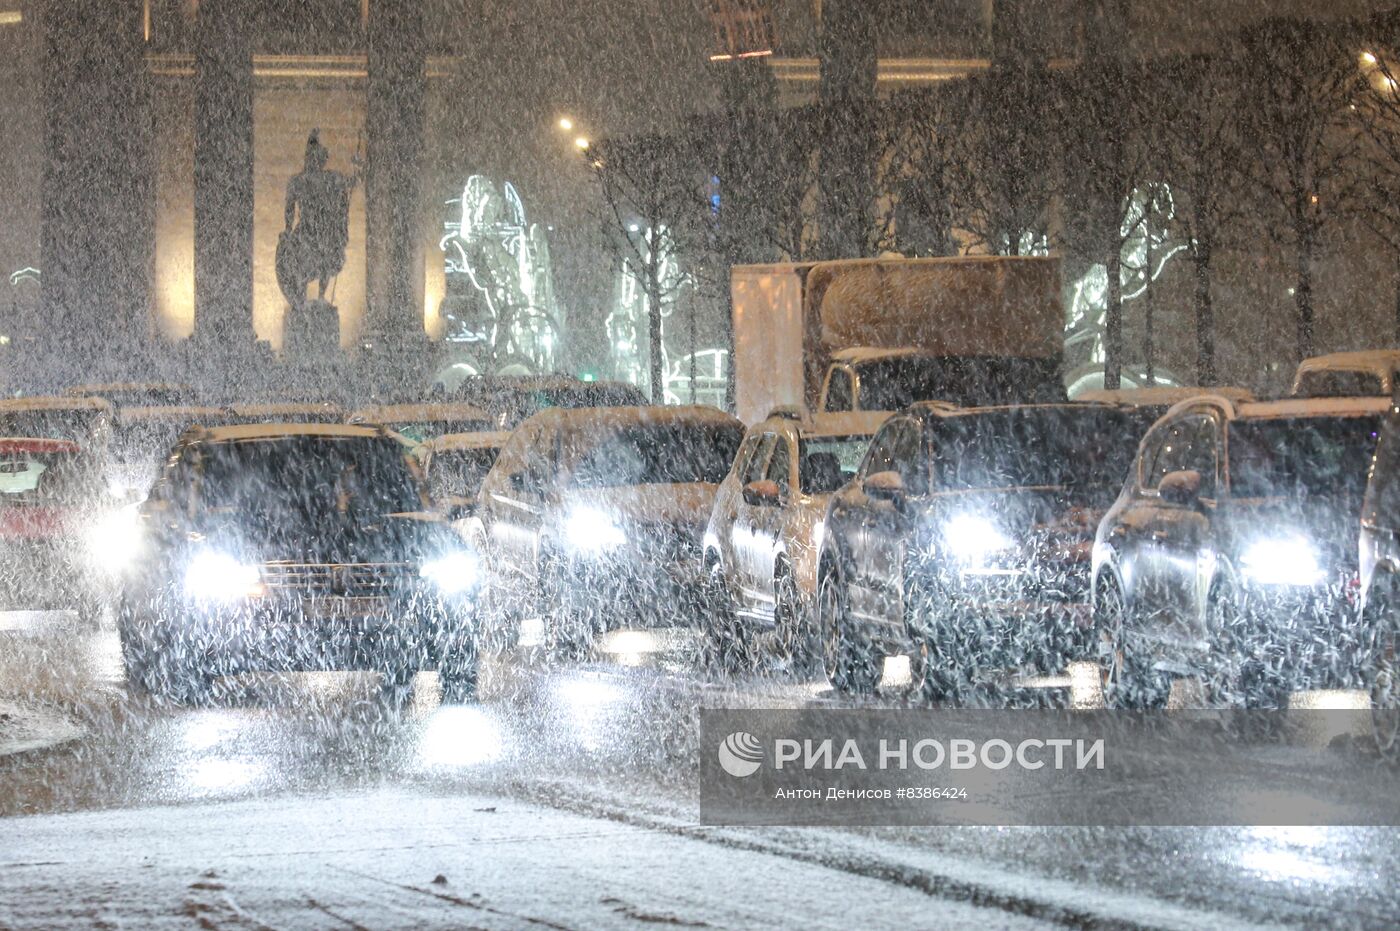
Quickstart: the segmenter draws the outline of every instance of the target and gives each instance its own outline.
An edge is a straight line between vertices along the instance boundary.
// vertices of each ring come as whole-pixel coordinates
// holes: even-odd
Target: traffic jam
[[[355,670],[379,673],[387,701],[406,701],[420,672],[435,673],[444,702],[474,702],[486,661],[680,663],[708,679],[754,676],[824,683],[833,695],[958,707],[999,706],[1018,691],[1084,708],[1393,708],[1400,563],[1400,417],[1388,396],[1400,352],[1353,353],[1304,361],[1290,396],[1264,400],[1238,388],[1131,388],[1067,398],[1051,351],[1060,326],[1052,259],[980,259],[819,262],[791,289],[771,267],[735,268],[736,417],[707,406],[647,406],[631,386],[558,377],[472,377],[454,397],[354,407],[324,401],[203,405],[179,384],[76,386],[62,396],[0,400],[0,530],[11,558],[4,582],[11,607],[75,611],[85,625],[116,627],[126,690],[176,704],[218,702],[221,678],[244,673]],[[866,298],[871,276],[904,276],[905,307],[874,307]],[[1377,748],[1400,753],[1391,715],[1375,715]],[[986,307],[1020,308],[991,333]]]

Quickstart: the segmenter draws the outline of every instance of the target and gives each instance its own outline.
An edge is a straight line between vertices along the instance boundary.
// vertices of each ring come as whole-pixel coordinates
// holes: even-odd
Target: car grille
[[[407,564],[391,563],[341,564],[307,564],[275,562],[262,565],[262,577],[264,584],[273,589],[289,591],[345,596],[368,596],[383,595],[404,588],[417,577],[413,567]]]

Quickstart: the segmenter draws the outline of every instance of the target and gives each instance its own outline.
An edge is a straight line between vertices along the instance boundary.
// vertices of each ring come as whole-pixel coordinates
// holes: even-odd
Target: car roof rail
[[[766,419],[782,419],[796,421],[800,421],[806,419],[806,411],[804,405],[794,404],[780,405],[771,408]]]

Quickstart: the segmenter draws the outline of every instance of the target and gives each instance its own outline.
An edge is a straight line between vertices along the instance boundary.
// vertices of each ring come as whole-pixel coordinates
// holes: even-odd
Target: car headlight
[[[473,554],[463,551],[457,551],[425,562],[421,567],[419,573],[420,577],[432,583],[444,594],[460,594],[470,590],[478,584],[480,568],[477,558]]]
[[[187,595],[203,600],[214,601],[232,601],[261,594],[262,589],[258,567],[241,562],[229,554],[213,550],[203,550],[192,558],[185,572],[184,587]]]
[[[945,529],[944,539],[950,551],[960,563],[972,565],[983,565],[991,555],[1012,547],[1012,541],[990,520],[979,515],[963,514],[950,519]]]
[[[106,514],[87,530],[87,546],[90,557],[101,570],[115,574],[125,571],[140,553],[143,543],[140,521],[134,506],[128,506]]]
[[[580,507],[569,513],[564,525],[564,536],[569,545],[577,550],[591,552],[601,552],[619,547],[626,542],[626,535],[609,514],[599,509],[591,507]]]
[[[1308,541],[1300,536],[1260,539],[1250,544],[1243,550],[1240,561],[1241,572],[1249,581],[1265,585],[1312,585],[1320,581],[1324,575],[1315,547]]]

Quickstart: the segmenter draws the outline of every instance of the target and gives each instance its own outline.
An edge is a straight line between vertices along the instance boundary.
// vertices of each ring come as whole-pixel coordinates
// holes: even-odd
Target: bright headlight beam
[[[1316,551],[1311,543],[1299,536],[1257,540],[1246,547],[1241,555],[1241,572],[1248,580],[1262,585],[1311,585],[1321,581],[1323,574]]]
[[[609,514],[595,507],[580,507],[571,512],[564,525],[564,535],[569,545],[578,550],[598,552],[616,548],[626,542],[626,535]]]
[[[477,584],[479,577],[479,567],[477,559],[470,553],[463,551],[457,551],[425,562],[420,569],[420,577],[431,582],[441,591],[446,594],[458,594],[470,590]]]
[[[103,570],[114,574],[124,571],[139,554],[143,541],[139,519],[134,508],[130,506],[108,513],[87,530],[88,550],[95,563]]]
[[[204,550],[195,555],[186,569],[184,580],[185,593],[196,598],[215,601],[232,601],[258,594],[260,579],[257,567],[242,563],[229,554],[213,550]]]
[[[964,564],[981,565],[993,554],[1011,546],[1011,540],[987,518],[972,514],[962,514],[951,519],[945,529],[944,540],[955,557]]]

